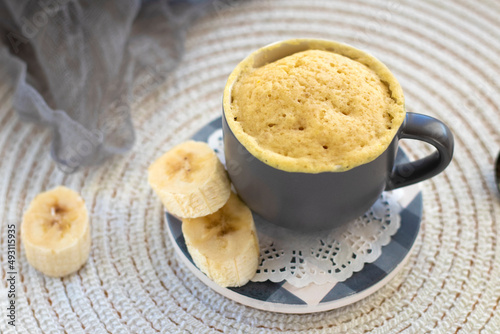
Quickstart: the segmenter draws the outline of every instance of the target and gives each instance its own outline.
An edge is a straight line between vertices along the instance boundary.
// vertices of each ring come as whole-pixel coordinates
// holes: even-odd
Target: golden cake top
[[[386,150],[404,119],[405,115],[403,96],[393,96],[390,87],[398,83],[383,65],[381,76],[367,65],[334,52],[319,50],[308,50],[293,54],[258,68],[246,67],[232,86],[230,107],[225,106],[226,118],[231,129],[240,142],[255,156],[267,164],[286,171],[314,173],[329,171],[344,171],[373,160]]]

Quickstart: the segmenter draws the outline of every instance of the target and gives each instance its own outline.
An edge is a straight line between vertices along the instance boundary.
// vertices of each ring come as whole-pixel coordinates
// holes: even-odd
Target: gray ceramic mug
[[[306,231],[330,229],[338,227],[362,215],[373,205],[383,191],[410,185],[433,177],[445,169],[452,159],[454,142],[452,133],[447,126],[437,119],[422,114],[406,113],[406,117],[387,149],[374,160],[345,171],[313,173],[290,172],[272,167],[252,155],[236,136],[228,124],[225,111],[222,119],[226,165],[231,181],[242,200],[256,213],[271,223],[299,231]],[[339,46],[361,52],[357,49],[335,42],[312,39],[297,39],[273,44],[260,49],[251,55],[251,66],[259,67],[294,53],[310,49],[323,49],[337,52]],[[398,148],[398,141],[405,138],[421,140],[434,146],[437,150],[428,156],[416,161],[395,165],[395,159]],[[231,75],[225,88],[223,100],[223,110],[227,109],[231,101],[231,89],[242,67],[238,66]],[[244,63],[249,64],[248,57],[240,65]]]

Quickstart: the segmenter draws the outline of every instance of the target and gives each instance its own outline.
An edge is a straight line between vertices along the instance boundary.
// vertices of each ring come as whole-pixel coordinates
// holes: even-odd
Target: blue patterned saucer
[[[366,263],[361,271],[355,273],[345,281],[320,285],[312,284],[302,288],[297,288],[284,281],[276,283],[268,281],[264,282],[249,282],[245,286],[237,288],[224,288],[217,285],[197,268],[187,250],[181,228],[181,221],[166,212],[166,221],[168,233],[177,254],[193,274],[209,287],[224,296],[239,303],[258,309],[283,313],[312,313],[330,310],[351,304],[368,296],[381,288],[390,281],[405,264],[409,258],[419,232],[422,215],[422,194],[417,185],[399,189],[405,193],[406,202],[402,203],[401,220],[401,226],[388,244],[382,247],[382,253],[377,260],[371,263]],[[200,141],[207,141],[212,140],[215,133],[220,134],[221,124],[221,117],[207,124],[191,138]],[[397,163],[409,160],[400,148],[396,159]]]

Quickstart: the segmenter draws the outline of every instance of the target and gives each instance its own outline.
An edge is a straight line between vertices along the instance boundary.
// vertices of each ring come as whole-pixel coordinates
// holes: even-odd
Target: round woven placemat
[[[187,35],[186,54],[178,69],[166,83],[134,104],[133,118],[138,138],[131,152],[108,161],[102,166],[67,175],[59,171],[49,156],[50,131],[19,121],[11,106],[12,88],[0,85],[0,198],[2,221],[0,232],[2,272],[0,304],[1,332],[13,329],[7,323],[7,224],[17,224],[17,243],[16,328],[21,333],[171,333],[253,332],[376,333],[495,333],[500,327],[500,250],[498,246],[500,215],[500,198],[494,185],[493,164],[500,147],[500,66],[498,62],[500,51],[500,3],[492,1],[332,1],[242,1],[237,3],[216,0],[212,13],[199,20]],[[146,168],[159,154],[187,138],[221,113],[221,91],[231,70],[248,53],[268,43],[293,37],[313,37],[339,40],[369,51],[388,65],[404,87],[408,111],[425,113],[436,117],[448,124],[455,134],[456,147],[454,160],[444,173],[422,184],[424,203],[422,229],[409,263],[389,284],[371,296],[347,307],[317,314],[287,315],[255,310],[226,299],[207,288],[180,262],[166,233],[162,206],[147,184]],[[63,279],[47,278],[29,266],[19,241],[19,224],[23,212],[36,193],[61,184],[77,189],[87,202],[92,222],[92,250],[88,263],[77,273]],[[412,159],[430,153],[427,145],[406,140],[404,147]]]

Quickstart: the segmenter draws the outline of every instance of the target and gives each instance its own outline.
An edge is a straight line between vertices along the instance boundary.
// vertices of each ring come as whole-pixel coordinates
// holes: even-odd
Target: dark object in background
[[[495,180],[497,187],[497,188],[500,193],[500,151],[499,153],[496,160],[495,167]]]

